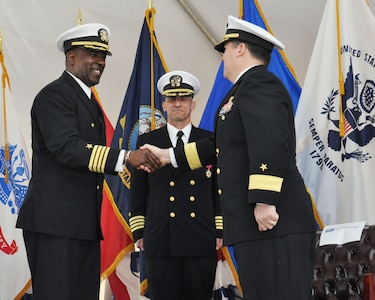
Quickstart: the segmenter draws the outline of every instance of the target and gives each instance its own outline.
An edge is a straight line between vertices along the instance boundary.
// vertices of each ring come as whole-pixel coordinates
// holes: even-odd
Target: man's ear
[[[194,111],[196,107],[196,103],[193,99],[192,102],[191,111]]]
[[[239,43],[238,48],[238,54],[243,54],[246,50],[246,45],[243,43]]]
[[[73,64],[75,60],[76,55],[75,51],[71,50],[69,50],[66,54],[66,60],[68,64]]]

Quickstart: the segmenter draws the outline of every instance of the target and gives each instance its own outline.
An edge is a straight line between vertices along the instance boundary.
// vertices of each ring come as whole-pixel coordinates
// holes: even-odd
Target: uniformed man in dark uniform
[[[151,174],[140,171],[133,172],[131,186],[131,196],[129,205],[130,215],[130,224],[137,247],[144,251],[146,272],[148,281],[148,286],[152,300],[211,300],[217,262],[216,250],[222,246],[222,231],[223,227],[216,182],[216,176],[211,172],[214,167],[210,164],[192,171],[181,171],[169,165]],[[168,117],[167,125],[154,131],[144,134],[139,137],[138,145],[149,143],[163,148],[176,146],[180,139],[180,143],[194,142],[212,135],[212,133],[193,126],[191,122],[191,113],[195,107],[194,96],[199,92],[200,84],[197,78],[189,73],[181,71],[174,71],[164,75],[159,79],[157,84],[159,92],[165,96],[165,101],[161,104]]]
[[[142,164],[148,170],[157,167],[157,161],[149,153],[137,151],[133,152],[106,147],[105,125],[101,109],[93,97],[90,87],[98,84],[105,67],[106,56],[111,54],[108,43],[110,32],[107,26],[95,23],[75,27],[61,34],[57,40],[57,48],[65,53],[65,64],[66,68],[61,77],[44,87],[35,98],[31,111],[32,127],[32,178],[18,217],[17,226],[23,230],[29,265],[31,270],[33,294],[36,300],[60,299],[65,300],[94,300],[99,298],[100,274],[100,241],[102,237],[100,221],[104,173],[115,174],[122,171],[126,162],[136,167]]]
[[[314,262],[315,240],[315,225],[311,201],[295,163],[295,136],[293,107],[289,94],[280,80],[273,74],[267,70],[273,48],[284,49],[283,44],[261,27],[229,15],[227,31],[222,41],[214,47],[223,54],[224,76],[234,84],[219,106],[216,114],[214,139],[199,141],[195,144],[177,147],[175,151],[153,149],[165,163],[170,161],[181,169],[192,169],[207,164],[216,153],[218,181],[224,225],[224,245],[233,245],[238,269],[240,283],[246,300],[309,300],[310,296]]]

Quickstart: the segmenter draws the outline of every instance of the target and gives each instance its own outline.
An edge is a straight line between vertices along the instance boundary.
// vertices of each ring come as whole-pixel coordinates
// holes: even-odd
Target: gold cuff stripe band
[[[194,170],[199,168],[202,167],[202,166],[198,153],[196,145],[196,142],[192,142],[194,143],[189,143],[184,145],[184,149],[187,161],[191,170]]]
[[[142,229],[145,227],[145,217],[143,216],[136,216],[131,218],[130,217],[129,221],[132,233],[133,232],[137,230]]]
[[[110,148],[108,147],[95,145],[92,151],[89,162],[89,166],[88,167],[90,171],[101,173],[104,173],[106,161],[107,161],[108,156]]]
[[[263,190],[267,191],[280,192],[282,186],[283,180],[284,179],[279,177],[268,175],[255,174],[249,176],[249,184],[248,189],[251,190]]]
[[[215,226],[217,230],[223,230],[223,217],[221,216],[215,216]]]

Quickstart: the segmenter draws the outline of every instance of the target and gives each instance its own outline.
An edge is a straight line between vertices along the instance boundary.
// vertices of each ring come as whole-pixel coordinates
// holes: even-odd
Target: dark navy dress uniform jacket
[[[310,196],[307,192],[302,178],[295,164],[295,139],[293,109],[289,94],[279,79],[267,70],[266,66],[255,66],[243,74],[224,98],[217,111],[215,121],[215,137],[197,142],[194,147],[181,147],[174,149],[179,168],[193,168],[210,163],[216,155],[219,191],[221,199],[224,227],[224,244],[230,245],[238,242],[292,234],[314,232],[315,224]],[[264,203],[276,205],[280,218],[277,225],[272,230],[260,232],[254,216],[254,207],[256,203]]]
[[[32,147],[33,151],[32,170],[32,177],[27,194],[21,207],[17,223],[17,227],[30,231],[50,234],[65,237],[97,241],[103,238],[100,226],[100,214],[104,173],[114,173],[115,166],[120,150],[105,147],[105,126],[102,114],[95,100],[90,100],[78,84],[68,73],[64,72],[61,77],[43,88],[36,97],[31,111],[32,127]]]
[[[135,170],[132,175],[130,207],[130,223],[135,241],[143,237],[146,257],[168,256],[183,257],[206,256],[216,256],[216,237],[222,237],[222,221],[219,198],[217,192],[217,186],[214,174],[210,177],[205,174],[208,170],[213,173],[211,164],[192,171],[182,171],[168,165],[151,174]],[[166,127],[141,135],[138,141],[138,146],[147,143],[164,148],[172,146]],[[211,132],[197,128],[193,126],[190,136],[189,141],[195,141],[212,136]]]

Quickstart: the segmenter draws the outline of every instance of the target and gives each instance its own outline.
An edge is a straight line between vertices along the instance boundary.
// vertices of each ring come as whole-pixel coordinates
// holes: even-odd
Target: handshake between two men
[[[131,151],[129,157],[127,161],[131,166],[145,171],[149,173],[153,172],[171,162],[170,158],[169,149],[162,149],[158,147],[148,144],[142,146],[137,150]]]

